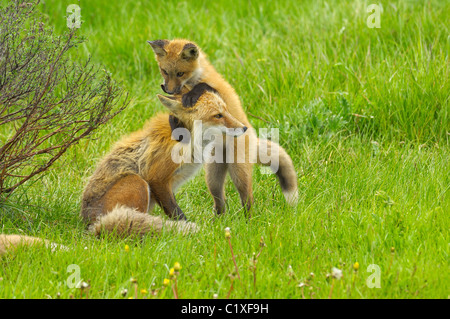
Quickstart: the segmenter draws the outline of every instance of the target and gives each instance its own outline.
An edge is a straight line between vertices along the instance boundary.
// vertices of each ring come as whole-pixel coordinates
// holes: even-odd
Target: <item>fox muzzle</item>
[[[165,93],[173,95],[174,94],[179,94],[181,90],[181,86],[176,87],[172,90],[169,90],[166,84],[161,84],[161,87],[162,89]]]

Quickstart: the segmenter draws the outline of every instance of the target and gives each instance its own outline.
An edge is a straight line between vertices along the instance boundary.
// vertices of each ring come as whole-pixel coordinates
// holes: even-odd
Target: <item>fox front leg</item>
[[[176,201],[175,197],[172,191],[168,190],[158,191],[152,191],[152,195],[153,194],[156,201],[164,211],[169,218],[176,220],[187,220],[186,217],[181,209],[178,205]]]
[[[204,165],[206,182],[208,188],[214,200],[214,208],[217,215],[225,213],[226,207],[224,187],[225,181],[226,176],[228,168],[228,163],[208,163]]]

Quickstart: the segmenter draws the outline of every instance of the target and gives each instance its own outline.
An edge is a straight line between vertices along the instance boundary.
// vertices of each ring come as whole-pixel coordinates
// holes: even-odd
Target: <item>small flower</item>
[[[137,284],[135,283],[137,283],[137,279],[133,278],[130,279],[131,283]]]
[[[264,239],[261,235],[260,243],[260,247],[264,247],[265,245]]]
[[[127,289],[122,289],[121,294],[122,297],[125,297],[126,296],[128,292]]]
[[[133,296],[131,296],[127,299],[133,299]]]
[[[395,252],[395,248],[393,247],[391,247],[391,253],[394,253]]]
[[[342,270],[339,269],[335,267],[332,268],[332,274],[331,272],[332,277],[338,280],[340,280],[342,277]]]
[[[145,289],[141,289],[140,292],[141,294],[145,295],[149,292]]]
[[[288,265],[287,275],[290,276],[295,276],[295,274],[291,265]]]
[[[298,286],[299,287],[301,288],[305,286],[305,283],[301,282],[300,282]]]
[[[218,294],[213,294],[213,299],[218,299]]]
[[[89,288],[90,286],[88,283],[84,282],[82,282],[80,286],[81,289],[83,290]]]
[[[175,272],[174,268],[170,268],[169,273],[169,278],[171,278],[175,276]]]
[[[170,284],[170,280],[166,278],[163,280],[163,285],[166,286],[168,286]]]
[[[358,271],[359,267],[359,263],[357,262],[356,261],[353,265],[353,269],[356,271]]]
[[[129,252],[129,248],[130,249],[128,245],[125,245],[124,250],[127,252]]]
[[[173,267],[176,272],[177,270],[177,272],[181,270],[182,268],[179,262],[175,262],[174,267]]]
[[[311,278],[314,278],[315,274],[312,272],[309,274]]]
[[[231,228],[227,227],[225,229],[225,238],[231,238],[231,234],[230,229]]]

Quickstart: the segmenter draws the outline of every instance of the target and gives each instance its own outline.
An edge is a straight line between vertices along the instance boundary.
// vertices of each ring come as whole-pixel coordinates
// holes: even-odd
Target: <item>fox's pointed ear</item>
[[[147,43],[151,45],[156,55],[161,56],[161,57],[166,55],[167,53],[164,48],[165,45],[170,41],[166,40],[155,40],[153,41],[147,41]]]
[[[175,98],[171,97],[165,96],[158,94],[157,96],[162,104],[166,107],[171,111],[175,111],[180,106],[180,102],[178,102]]]
[[[198,58],[199,54],[199,50],[195,44],[191,43],[187,43],[183,48],[181,55],[182,58],[188,60],[194,60]]]

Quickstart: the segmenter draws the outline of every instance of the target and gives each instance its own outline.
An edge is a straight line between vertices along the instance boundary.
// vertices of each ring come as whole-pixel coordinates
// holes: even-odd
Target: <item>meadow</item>
[[[369,1],[180,1],[105,1],[46,0],[38,6],[58,34],[66,30],[66,7],[73,2],[81,7],[82,25],[78,32],[88,40],[71,52],[73,59],[87,59],[102,65],[127,88],[131,101],[126,109],[97,131],[94,137],[75,145],[46,173],[25,184],[0,206],[0,233],[20,233],[52,240],[71,249],[54,253],[45,248],[21,249],[0,259],[0,298],[294,298],[447,298],[450,294],[449,255],[450,204],[449,29],[450,1],[382,1],[380,28],[367,27]],[[148,40],[186,38],[196,42],[207,54],[213,65],[236,90],[254,128],[279,128],[279,142],[291,156],[298,174],[299,204],[293,208],[286,204],[275,175],[266,175],[256,166],[253,177],[254,201],[251,220],[244,217],[237,192],[229,180],[226,186],[227,214],[214,217],[212,199],[205,184],[203,171],[177,193],[177,201],[189,219],[201,227],[201,232],[187,236],[165,232],[159,237],[146,237],[142,240],[98,239],[89,234],[79,215],[82,190],[97,163],[120,137],[141,128],[147,119],[164,110],[157,98],[162,80]],[[175,281],[164,282],[176,261],[182,266]],[[91,288],[82,290],[73,285],[76,275]],[[225,238],[225,227],[230,227],[231,238]],[[158,207],[153,213],[165,215]]]

